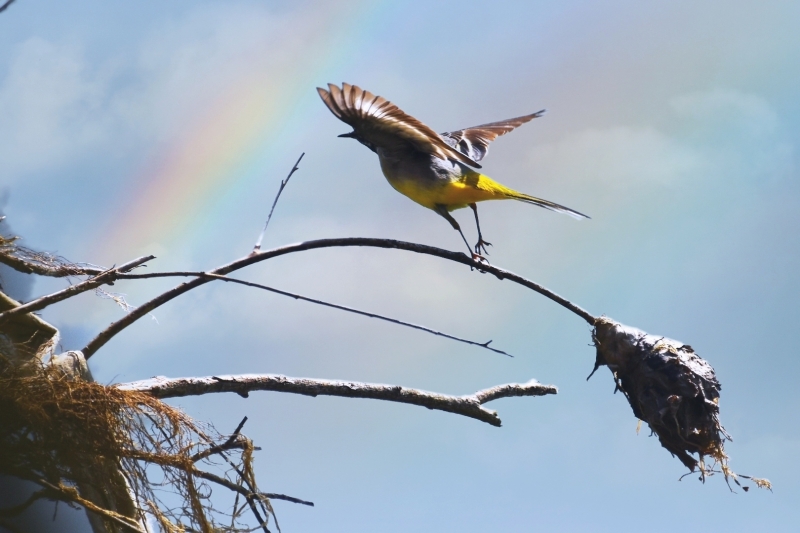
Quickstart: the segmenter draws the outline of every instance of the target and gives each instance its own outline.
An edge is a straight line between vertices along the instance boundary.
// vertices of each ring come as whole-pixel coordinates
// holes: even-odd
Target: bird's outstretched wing
[[[443,160],[452,159],[473,167],[480,168],[479,164],[468,155],[453,147],[430,128],[418,120],[404,112],[383,97],[377,96],[354,85],[343,83],[342,88],[328,83],[329,90],[317,88],[319,95],[335,116],[352,127],[359,136],[368,142],[389,151],[402,150],[410,145],[416,150],[434,155]]]
[[[475,161],[479,161],[486,156],[490,142],[527,122],[544,114],[545,109],[538,112],[528,115],[460,130],[440,134],[444,141],[452,147]]]

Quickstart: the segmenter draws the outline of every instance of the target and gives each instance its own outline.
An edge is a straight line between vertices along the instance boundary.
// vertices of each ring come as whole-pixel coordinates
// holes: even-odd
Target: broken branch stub
[[[731,474],[727,468],[727,458],[724,452],[723,441],[731,439],[719,422],[719,402],[721,386],[711,365],[696,354],[690,346],[668,338],[652,335],[632,327],[626,326],[605,317],[595,320],[593,336],[597,350],[595,366],[592,374],[602,365],[608,366],[614,376],[617,388],[624,393],[636,417],[648,423],[652,431],[657,434],[662,446],[675,455],[693,472],[699,465],[703,476],[709,473],[703,461],[704,456],[709,456],[719,463],[726,478]]]

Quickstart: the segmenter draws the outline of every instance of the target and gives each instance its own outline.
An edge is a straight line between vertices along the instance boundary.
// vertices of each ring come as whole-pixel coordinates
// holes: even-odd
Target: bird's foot
[[[480,256],[482,254],[489,255],[488,252],[487,246],[492,246],[491,243],[483,240],[480,236],[479,239],[474,248],[474,254]]]

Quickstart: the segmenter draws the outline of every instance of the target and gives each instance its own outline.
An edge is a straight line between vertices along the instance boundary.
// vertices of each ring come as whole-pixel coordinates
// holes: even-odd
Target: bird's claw
[[[475,255],[481,256],[481,254],[489,255],[488,252],[487,246],[492,246],[492,243],[485,241],[480,237],[474,248]]]

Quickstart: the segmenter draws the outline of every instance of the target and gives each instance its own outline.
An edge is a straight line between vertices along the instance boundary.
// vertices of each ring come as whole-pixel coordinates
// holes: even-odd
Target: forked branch
[[[270,374],[246,374],[188,378],[173,378],[159,377],[117,385],[120,389],[149,393],[160,399],[225,392],[234,392],[245,398],[253,391],[271,391],[292,393],[310,396],[326,395],[343,397],[376,399],[416,405],[469,417],[500,427],[502,422],[496,412],[481,407],[487,402],[502,398],[520,396],[540,396],[557,393],[557,387],[550,385],[544,385],[534,380],[521,384],[504,384],[463,396],[453,396],[393,385],[289,377]]]
[[[10,310],[0,313],[0,324],[16,316],[39,311],[55,303],[65,300],[83,292],[95,289],[105,284],[112,284],[118,278],[120,274],[125,273],[155,258],[156,257],[151,255],[138,258],[124,264],[119,267],[113,267],[93,277],[64,289],[10,309]]]

